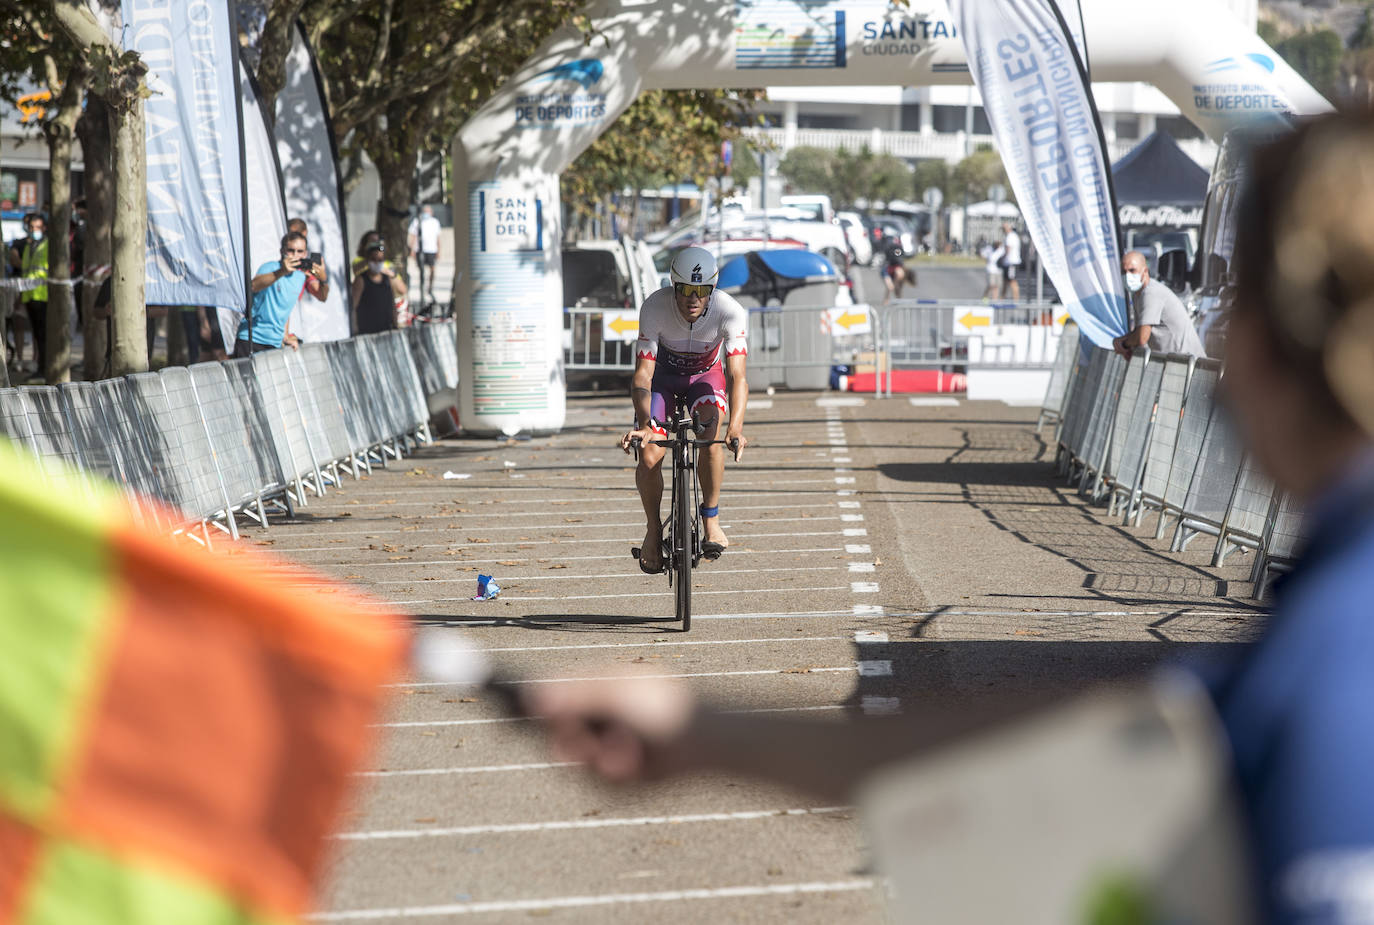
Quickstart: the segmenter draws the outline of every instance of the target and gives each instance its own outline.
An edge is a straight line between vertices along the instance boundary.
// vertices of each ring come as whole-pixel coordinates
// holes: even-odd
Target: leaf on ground
[[[428,474],[427,470],[420,468],[414,468],[406,473],[407,475],[412,476],[423,476]]]
[[[467,537],[467,542],[471,543],[480,544],[485,544],[490,543],[490,540],[483,538]]]
[[[384,499],[378,502],[380,504],[394,504],[398,503],[396,499]]]
[[[564,569],[568,568],[568,565],[564,563],[558,563],[550,565],[548,568],[551,570],[556,569]]]
[[[534,544],[521,544],[517,546],[517,549],[525,550],[534,548]]]
[[[880,557],[875,558],[873,565],[877,566],[881,566],[882,562]]]
[[[360,504],[360,501],[356,499],[353,499],[346,502],[344,502],[348,505],[356,505]]]
[[[260,540],[255,544],[266,546],[274,545],[276,542],[276,540]]]
[[[503,560],[496,563],[499,565],[509,567],[523,565],[525,560]]]
[[[413,557],[407,555],[401,556],[393,556],[389,557],[389,561],[396,561],[409,560]]]
[[[477,703],[481,701],[478,698],[466,697],[464,698],[459,698],[458,703]]]
[[[804,668],[798,668],[784,669],[779,673],[791,673],[800,674],[811,673],[812,669],[809,667]]]
[[[564,518],[565,523],[580,523],[583,521],[579,518]]]

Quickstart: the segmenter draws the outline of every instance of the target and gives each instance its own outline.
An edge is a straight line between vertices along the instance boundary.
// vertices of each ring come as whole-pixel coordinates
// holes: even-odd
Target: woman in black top
[[[395,301],[407,293],[405,284],[385,260],[385,248],[382,242],[374,241],[367,245],[366,256],[367,266],[356,275],[352,286],[351,301],[353,320],[353,329],[356,334],[366,334],[392,330],[397,327]]]

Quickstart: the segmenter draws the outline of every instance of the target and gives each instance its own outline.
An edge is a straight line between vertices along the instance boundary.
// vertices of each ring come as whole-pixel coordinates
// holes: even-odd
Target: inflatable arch
[[[944,0],[911,0],[904,8],[872,0],[601,0],[586,11],[601,33],[590,44],[572,27],[553,36],[462,129],[453,145],[461,423],[477,434],[552,433],[564,426],[566,399],[562,366],[561,214],[558,175],[645,89],[760,87],[767,85],[918,85],[970,83],[965,50]],[[1257,37],[1212,0],[1156,0],[1145,15],[1122,19],[1119,0],[1079,0],[1093,80],[1152,82],[1214,140],[1233,124],[1290,107],[1299,113],[1326,110],[1328,103]]]

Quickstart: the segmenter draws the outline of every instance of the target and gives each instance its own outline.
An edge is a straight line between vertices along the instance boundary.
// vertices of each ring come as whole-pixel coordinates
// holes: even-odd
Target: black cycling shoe
[[[718,559],[727,547],[725,545],[711,541],[705,541],[702,545],[702,557],[713,562]]]

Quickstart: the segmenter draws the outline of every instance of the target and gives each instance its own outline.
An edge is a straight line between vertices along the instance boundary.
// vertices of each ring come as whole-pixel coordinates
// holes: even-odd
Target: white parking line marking
[[[858,644],[884,644],[889,642],[889,634],[883,631],[879,631],[862,630],[854,632],[854,641]]]
[[[541,581],[560,581],[590,579],[605,580],[624,579],[640,580],[642,572],[574,574],[562,573],[550,575],[534,575],[509,573],[499,577],[498,583],[534,582]],[[712,575],[745,574],[757,574],[765,572],[795,572],[840,571],[842,566],[807,566],[758,569],[711,569]],[[455,577],[431,577],[400,579],[386,579],[369,581],[373,585],[415,584],[421,582],[426,584],[463,583],[475,581],[475,576],[468,574]]]
[[[339,833],[332,838],[347,841],[453,837],[476,835],[505,834],[667,825],[745,821],[816,815],[827,815],[850,811],[851,807],[832,806],[778,810],[724,812],[663,816],[653,816],[559,820],[544,822],[493,824],[419,829],[386,830]]]
[[[852,463],[852,458],[848,456],[836,456],[832,461],[836,463]]]
[[[910,405],[918,407],[956,407],[960,405],[960,400],[949,397],[910,397],[909,400]]]
[[[892,675],[892,660],[862,660],[857,662],[858,672],[861,677],[886,677]]]
[[[862,397],[821,397],[816,399],[817,407],[828,408],[854,407],[866,405],[866,399]]]
[[[851,573],[871,573],[876,571],[876,567],[873,563],[853,562],[848,564],[848,571]]]
[[[437,560],[413,560],[374,562],[365,559],[358,561],[336,560],[326,564],[333,566],[342,566],[350,568],[378,568],[440,566],[473,566],[481,563],[514,562],[527,563],[535,561],[535,557],[507,554],[503,554],[492,558],[449,558]],[[779,548],[761,549],[731,548],[732,558],[739,556],[760,555],[770,556],[811,554],[821,552],[837,552],[844,551],[839,547],[814,547],[793,549]],[[604,561],[613,561],[625,559],[624,552],[615,555],[573,556],[560,555],[556,557],[557,562]],[[520,546],[532,545],[530,542],[518,541]],[[624,543],[628,545],[633,544],[636,540],[626,539]],[[470,548],[465,544],[455,544]]]
[[[613,894],[560,897],[544,899],[480,902],[429,906],[352,910],[311,914],[306,918],[316,921],[340,921],[520,912],[537,912],[553,909],[583,908],[661,902],[675,902],[859,891],[876,889],[877,881],[872,879],[856,880],[678,890],[652,893]]]
[[[871,553],[871,546],[867,544],[846,544],[844,550],[847,554],[854,555],[867,554]]]
[[[851,593],[859,594],[876,593],[880,591],[878,582],[851,582]]]
[[[858,509],[862,506],[861,502],[853,501],[841,501],[837,503],[837,507],[841,509]]]
[[[691,646],[761,644],[841,640],[843,636],[795,636],[739,639],[666,640],[638,643],[606,643],[551,646],[497,647],[483,648],[482,652],[497,653],[549,651],[566,651],[600,649],[641,648],[657,648]]]
[[[672,679],[714,677],[730,677],[819,673],[852,672],[858,670],[851,666],[834,666],[830,667],[809,667],[801,669],[782,668],[683,673],[636,675],[635,678],[660,679]],[[590,677],[550,678],[527,678],[504,682],[513,685],[576,682],[607,681],[616,679],[603,676]],[[422,689],[442,687],[471,686],[467,681],[436,681],[432,682],[403,682],[384,685],[389,688]]]
[[[842,531],[842,535],[846,537],[858,537],[867,536],[867,530],[864,528],[844,528]]]
[[[864,695],[861,700],[861,711],[867,715],[895,715],[901,713],[900,699],[896,697],[885,697],[870,695]]]
[[[834,483],[839,485],[848,484],[855,484],[856,480],[854,477],[841,477],[834,477]]]
[[[500,717],[454,720],[420,721],[410,721],[374,724],[373,728],[412,728],[462,726],[528,722],[537,721],[540,717],[522,716],[524,717]],[[849,709],[846,704],[827,704],[825,705],[760,708],[720,711],[727,714],[780,713],[793,712],[817,712]]]
[[[854,616],[881,616],[885,615],[885,609],[882,605],[854,604],[852,612]]]
[[[508,595],[509,598],[523,602],[566,601],[577,600],[606,600],[609,595],[603,594],[577,595],[530,596],[522,594],[517,596]],[[763,593],[776,595],[780,589],[776,587],[771,588],[718,590],[693,589],[693,596]],[[410,599],[388,600],[385,606],[458,602],[469,602],[471,597],[446,597],[433,599]],[[617,598],[642,597],[668,597],[674,593],[666,590],[658,592],[636,592],[632,593],[618,592],[613,596]],[[843,585],[795,588],[786,588],[790,592],[801,592],[843,590]],[[585,614],[570,615],[570,619],[586,618],[586,622],[595,622],[595,615]],[[697,615],[693,613],[693,619],[697,619]]]
[[[843,522],[863,522],[865,518],[863,514],[842,514],[839,519]]]
[[[774,407],[774,403],[772,399],[758,399],[750,398],[748,402],[748,407],[753,410],[768,410]]]
[[[454,775],[523,772],[582,766],[576,762],[544,762],[535,763],[442,768],[390,770],[356,772],[356,777],[377,778]]]

